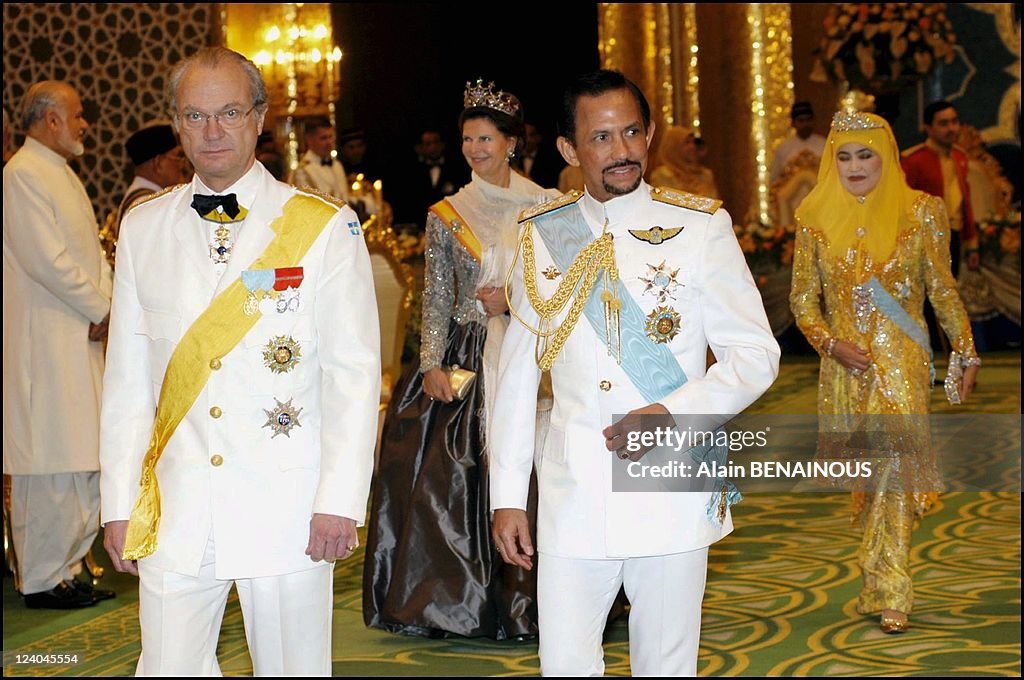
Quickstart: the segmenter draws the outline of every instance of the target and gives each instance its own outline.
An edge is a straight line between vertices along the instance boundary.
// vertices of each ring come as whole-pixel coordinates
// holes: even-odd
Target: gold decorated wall
[[[767,194],[766,175],[772,151],[790,132],[788,112],[794,98],[794,73],[809,73],[809,64],[798,69],[793,49],[794,19],[789,3],[606,3],[599,6],[600,45],[603,66],[621,70],[639,84],[651,102],[653,120],[661,130],[672,124],[693,126],[708,145],[708,165],[713,171],[726,207],[737,222],[766,217]],[[820,4],[817,12],[801,11],[798,20],[812,23],[819,20]],[[660,135],[656,134],[649,170],[657,163],[656,150]]]
[[[836,85],[811,81],[812,65],[831,3],[596,3],[601,63],[625,71],[647,93],[659,131],[674,123],[699,127],[726,207],[738,223],[758,214],[762,207],[763,165],[788,128],[788,105],[795,99],[809,99],[818,113],[818,132],[825,133],[839,95]],[[80,89],[91,125],[79,168],[101,220],[116,204],[130,173],[122,142],[140,125],[167,114],[162,109],[164,76],[171,65],[203,45],[225,42],[246,51],[270,16],[286,6],[231,3],[5,3],[4,8],[4,106],[15,115],[28,86],[41,79],[66,79]],[[330,6],[335,44],[346,50],[339,97],[329,89],[316,113],[326,112],[347,124],[364,125],[386,159],[403,157],[418,127],[450,124],[449,102],[459,102],[459,81],[484,69],[514,83],[525,57],[514,49],[473,56],[457,46],[467,28],[448,34],[460,16],[440,3],[393,4],[383,13],[371,3],[337,3]],[[980,129],[985,142],[1007,144],[1019,154],[1020,28],[1012,5],[1003,3],[950,3],[961,36],[957,61],[934,79],[905,94],[902,117],[893,128],[902,144],[920,142],[919,109],[939,95],[954,98],[964,121]],[[562,71],[538,79],[541,68],[526,69],[532,80],[556,85],[593,61],[569,61],[557,40],[535,41],[537,63],[561,65]],[[313,113],[302,109],[300,96],[295,110],[273,111],[270,124],[294,153],[294,128],[280,122]],[[552,117],[557,94],[544,89],[540,96],[527,92],[528,110]],[[763,73],[763,93],[756,95],[755,71]]]
[[[18,112],[24,94],[33,83],[46,79],[67,80],[79,90],[90,126],[85,140],[86,154],[77,161],[79,173],[93,202],[99,220],[115,208],[132,172],[123,144],[129,134],[150,120],[166,117],[163,94],[164,77],[172,65],[204,45],[215,43],[216,5],[209,3],[122,4],[4,3],[3,10],[4,105],[12,115],[15,129],[19,128]]]
[[[673,123],[697,127],[709,150],[705,163],[714,171],[720,195],[736,223],[769,222],[768,170],[775,147],[790,133],[789,108],[794,100],[809,100],[817,114],[817,131],[825,135],[841,94],[836,83],[812,79],[818,50],[827,34],[826,17],[838,7],[858,7],[828,3],[601,3],[598,7],[602,66],[622,70],[643,89],[651,104],[653,120],[660,130]],[[1020,19],[1009,3],[950,3],[943,5],[959,36],[951,59],[899,93],[899,101],[888,101],[886,110],[900,144],[906,146],[922,141],[921,112],[929,101],[944,98],[956,104],[962,121],[979,129],[986,143],[1006,146],[1004,170],[1019,177]],[[657,164],[656,150],[659,137],[657,129],[649,171]],[[881,5],[862,5],[863,11],[882,12]]]

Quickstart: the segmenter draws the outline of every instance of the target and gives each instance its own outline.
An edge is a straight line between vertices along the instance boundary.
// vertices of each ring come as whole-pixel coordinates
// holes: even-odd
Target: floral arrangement
[[[951,63],[955,57],[956,35],[946,13],[946,3],[843,3],[832,5],[824,21],[825,36],[821,39],[811,79],[820,82],[848,83],[850,88],[876,94],[897,91],[926,75],[938,61]]]
[[[790,266],[792,262],[795,243],[795,236],[793,231],[785,226],[774,227],[757,222],[746,225],[733,225],[738,242],[751,270],[755,273]]]
[[[1021,224],[1019,211],[1015,211],[1002,216],[991,216],[978,223],[979,249],[983,261],[994,262],[998,263],[1005,256],[1015,256],[1018,262],[1021,245]]]

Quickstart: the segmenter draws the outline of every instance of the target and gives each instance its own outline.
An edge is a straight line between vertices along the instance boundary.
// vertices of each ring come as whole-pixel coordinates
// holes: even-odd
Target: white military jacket
[[[148,558],[169,571],[196,575],[209,537],[215,540],[216,578],[260,577],[304,570],[316,566],[305,553],[312,513],[328,513],[363,521],[372,471],[380,387],[379,330],[370,263],[358,221],[352,209],[330,204],[336,213],[298,264],[303,271],[296,302],[278,314],[272,300],[263,301],[263,315],[232,351],[214,364],[207,384],[171,438],[157,466],[162,512],[155,553]],[[274,237],[270,225],[298,190],[275,179],[258,163],[230,189],[248,210],[223,276],[218,281],[209,253],[208,226],[190,206],[194,190],[204,191],[198,179],[136,205],[125,218],[118,246],[101,426],[101,485],[103,522],[127,519],[133,507],[165,369],[177,343],[214,297],[238,279]]]
[[[731,219],[716,201],[653,188],[644,183],[632,193],[601,203],[587,195],[566,196],[548,204],[548,211],[575,202],[595,238],[605,226],[613,236],[620,281],[656,329],[659,308],[675,321],[654,332],[669,348],[688,378],[684,384],[659,402],[673,414],[737,414],[759,397],[777,377],[780,351],[767,322],[761,299],[734,235]],[[582,316],[551,369],[554,400],[549,433],[537,461],[539,492],[537,543],[539,552],[572,558],[595,559],[661,555],[697,549],[711,544],[732,530],[731,516],[709,517],[710,492],[624,492],[612,490],[612,453],[607,450],[602,430],[624,414],[649,404],[613,356],[609,356],[606,338]],[[536,337],[521,324],[513,320],[502,347],[491,447],[491,508],[526,508],[533,453],[535,399],[540,374],[535,357]],[[550,299],[562,277],[540,234],[534,234],[537,280],[540,296]],[[536,327],[538,316],[524,296],[522,257],[513,272],[513,307],[524,320]],[[718,362],[707,369],[707,347],[713,350]],[[681,206],[700,206],[711,213]]]
[[[293,174],[290,183],[297,187],[311,189],[347,201],[349,197],[349,188],[346,170],[340,160],[333,159],[330,166],[322,165],[320,157],[308,149],[299,162],[299,166]]]

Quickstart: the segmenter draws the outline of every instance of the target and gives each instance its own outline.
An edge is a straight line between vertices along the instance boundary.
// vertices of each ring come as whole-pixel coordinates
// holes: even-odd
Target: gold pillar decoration
[[[275,4],[225,3],[227,45],[251,59],[260,69],[267,85],[270,103],[266,126],[274,131],[277,138],[285,140],[284,154],[288,168],[298,167],[298,125],[301,120],[313,116],[324,116],[334,123],[335,103],[340,93],[340,69],[341,49],[334,43],[329,3],[281,3]]]
[[[699,125],[696,15],[694,3],[604,3],[599,5],[599,50],[603,67],[621,71],[638,85],[649,101],[657,133],[674,124],[692,125],[699,133]]]
[[[747,7],[747,18],[751,48],[751,104],[752,118],[751,135],[756,158],[755,201],[758,219],[765,224],[771,224],[769,205],[769,169],[772,152],[790,132],[789,111],[793,102],[793,86],[790,11],[788,3],[750,3]]]
[[[666,3],[653,4],[652,43],[650,50],[655,53],[655,98],[659,115],[658,119],[663,125],[663,129],[675,123],[675,100],[672,20],[670,5]]]
[[[638,85],[648,99],[652,109],[652,117],[657,126],[671,124],[672,116],[671,50],[667,7],[651,3],[604,3],[599,6],[599,50],[603,67],[621,71]]]
[[[698,58],[699,48],[697,30],[696,3],[682,3],[683,18],[681,22],[684,32],[684,38],[681,42],[686,60],[685,92],[686,94],[685,105],[681,110],[686,110],[686,120],[698,136],[700,135],[699,75],[699,65]]]

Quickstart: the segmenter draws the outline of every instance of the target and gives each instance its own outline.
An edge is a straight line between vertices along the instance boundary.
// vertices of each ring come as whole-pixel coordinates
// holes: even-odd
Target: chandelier
[[[333,119],[334,107],[340,88],[340,62],[342,55],[340,48],[334,44],[328,4],[287,3],[282,5],[282,12],[279,21],[272,21],[263,27],[252,60],[260,68],[269,91],[271,107],[281,114],[296,116],[327,114]]]

